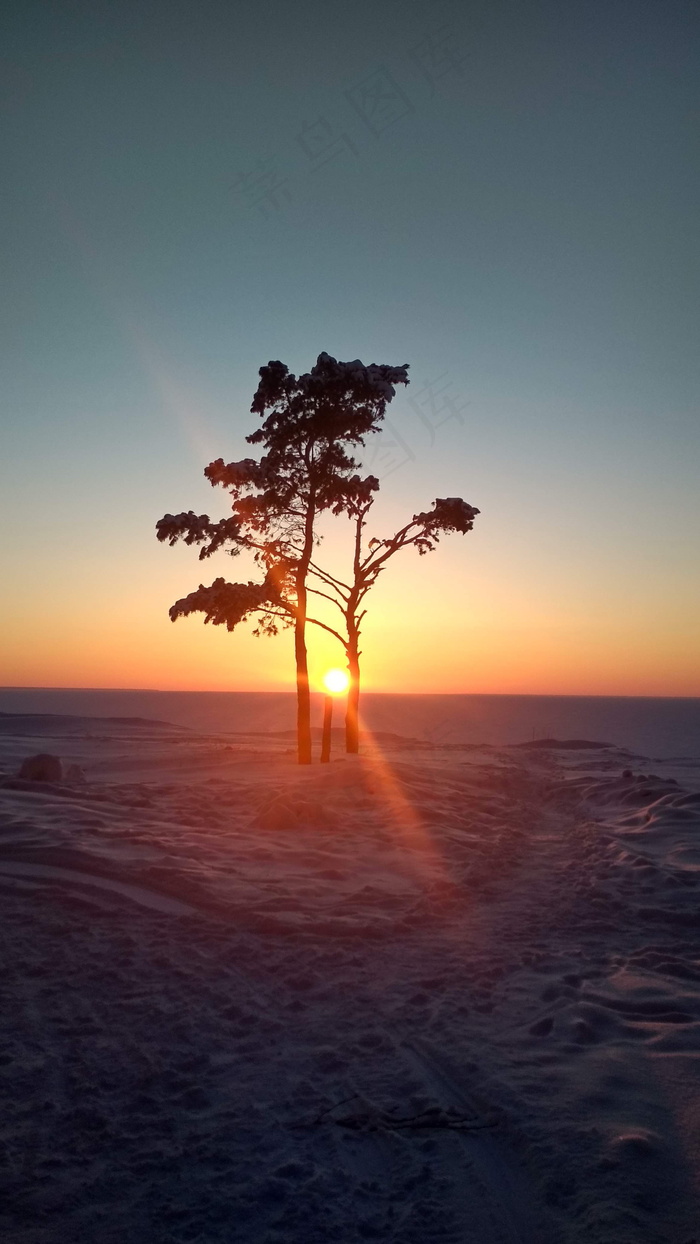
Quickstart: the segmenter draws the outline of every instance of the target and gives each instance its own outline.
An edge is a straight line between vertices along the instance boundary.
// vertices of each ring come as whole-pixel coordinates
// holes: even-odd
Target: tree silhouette
[[[346,716],[346,752],[357,753],[359,742],[360,652],[359,645],[362,622],[366,614],[365,599],[391,557],[403,549],[414,547],[422,556],[434,550],[442,535],[457,532],[465,534],[472,530],[475,517],[481,512],[460,498],[437,498],[430,510],[413,515],[412,519],[389,538],[369,540],[366,553],[363,549],[363,533],[379,484],[375,477],[370,476],[363,480],[356,476],[348,481],[344,510],[354,522],[353,576],[350,584],[343,583],[314,563],[311,567],[311,574],[322,581],[327,592],[320,593],[333,602],[343,615],[345,623],[345,637],[336,634],[345,648],[350,679]]]
[[[226,625],[229,630],[254,614],[258,619],[256,634],[276,634],[282,625],[294,625],[295,639],[298,759],[302,764],[311,763],[310,699],[305,627],[309,620],[338,634],[319,620],[308,618],[308,580],[316,538],[315,525],[319,513],[331,509],[338,515],[355,502],[355,490],[350,481],[357,465],[348,450],[363,444],[365,436],[378,430],[388,402],[395,396],[395,384],[408,384],[407,366],[363,365],[360,360],[344,363],[322,352],[310,372],[296,377],[278,360],[259,369],[260,381],[250,410],[263,418],[262,426],[246,438],[248,443],[264,447],[261,460],[248,459],[227,464],[219,458],[204,470],[211,484],[226,487],[232,499],[232,517],[218,522],[192,512],[164,516],[156,525],[158,540],[201,545],[200,560],[223,548],[233,556],[248,549],[264,571],[263,583],[228,583],[221,577],[176,602],[169,611],[171,619],[202,611],[206,622]]]

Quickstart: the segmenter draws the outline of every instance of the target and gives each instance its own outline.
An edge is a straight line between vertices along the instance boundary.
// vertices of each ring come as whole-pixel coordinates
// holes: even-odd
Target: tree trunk
[[[346,753],[357,754],[359,750],[359,713],[360,675],[359,656],[357,648],[359,636],[350,634],[349,638],[348,655],[348,666],[350,681],[348,690],[346,716],[345,722],[346,730]]]
[[[297,701],[297,738],[298,760],[299,764],[311,764],[312,760],[311,744],[310,703],[310,695],[308,671],[307,652],[305,641],[305,617],[301,618],[297,617],[295,625],[295,646]]]
[[[358,615],[359,602],[363,586],[361,568],[362,534],[367,506],[357,514],[355,522],[354,556],[353,563],[353,584],[347,603],[345,614],[347,633],[347,644],[348,668],[350,680],[348,690],[346,716],[346,753],[357,754],[359,750],[359,699],[360,691],[359,640],[359,629],[362,615]]]
[[[310,698],[307,652],[305,640],[305,630],[307,618],[307,592],[306,583],[313,546],[313,530],[315,514],[315,507],[312,499],[309,504],[306,515],[304,549],[296,570],[296,593],[297,601],[295,627],[295,646],[297,701],[297,743],[299,764],[312,764],[312,759]]]

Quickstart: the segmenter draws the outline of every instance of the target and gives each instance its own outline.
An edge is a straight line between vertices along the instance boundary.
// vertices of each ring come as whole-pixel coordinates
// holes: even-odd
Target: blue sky
[[[3,682],[93,684],[111,658],[116,684],[133,685],[148,664],[157,685],[175,685],[186,664],[186,685],[235,686],[262,650],[250,639],[195,634],[196,619],[172,637],[166,607],[201,579],[193,552],[157,546],[152,524],[167,509],[225,510],[200,475],[210,457],[242,457],[258,367],[272,357],[305,371],[322,349],[343,358],[411,365],[412,384],[393,404],[383,450],[382,505],[387,524],[425,506],[437,495],[462,495],[483,511],[469,540],[443,547],[420,579],[443,599],[447,642],[461,690],[611,690],[700,694],[696,641],[698,508],[697,189],[698,10],[691,4],[573,3],[414,4],[30,3],[3,7],[2,351],[4,562],[12,605]],[[415,588],[413,564],[398,570],[377,605],[378,653]],[[555,674],[527,655],[536,628],[550,631]],[[410,642],[429,668],[430,625],[414,617]],[[259,685],[278,684],[288,660],[279,641]],[[521,664],[498,664],[494,635]],[[635,667],[614,683],[624,653]]]

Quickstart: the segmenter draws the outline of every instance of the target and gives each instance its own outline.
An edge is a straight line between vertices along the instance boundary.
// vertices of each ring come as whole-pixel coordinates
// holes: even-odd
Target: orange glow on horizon
[[[546,635],[526,637],[513,630],[492,634],[480,632],[444,640],[437,652],[428,634],[416,635],[414,640],[367,643],[367,655],[362,658],[361,693],[659,696],[700,696],[700,670],[683,643],[674,648],[641,636],[581,637]],[[235,635],[188,620],[166,628],[159,625],[141,630],[109,626],[55,627],[49,643],[38,620],[35,616],[6,639],[0,671],[0,686],[124,688],[195,691],[295,691],[294,663],[291,643]],[[321,688],[328,665],[328,652],[310,652],[310,685]]]
[[[648,600],[645,610],[610,605],[607,612],[550,602],[550,612],[532,595],[493,589],[490,579],[471,585],[468,599],[462,589],[438,598],[439,568],[436,559],[434,583],[424,598],[440,600],[439,612],[405,606],[412,599],[410,582],[392,581],[392,593],[377,591],[362,635],[362,692],[421,694],[515,694],[552,695],[700,696],[700,667],[692,601]],[[142,567],[122,566],[97,579],[86,597],[82,573],[56,568],[47,552],[45,563],[16,565],[13,610],[3,620],[0,686],[81,687],[207,691],[295,691],[293,632],[284,630],[276,639],[256,639],[244,625],[231,635],[194,617],[170,623],[167,607],[196,584],[199,572],[189,550],[154,548]],[[336,639],[311,625],[307,633],[310,685],[321,689],[324,674],[341,663],[343,654]]]

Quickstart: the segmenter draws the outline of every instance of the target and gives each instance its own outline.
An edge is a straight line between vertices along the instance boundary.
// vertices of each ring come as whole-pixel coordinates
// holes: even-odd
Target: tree
[[[258,616],[257,634],[276,634],[282,626],[293,624],[295,643],[298,757],[302,764],[311,763],[310,697],[306,641],[308,614],[308,580],[316,537],[315,526],[318,515],[329,508],[340,514],[354,495],[347,485],[358,465],[347,450],[364,445],[365,436],[378,431],[388,402],[395,396],[395,384],[408,384],[408,366],[363,365],[359,359],[345,364],[322,352],[310,372],[296,378],[283,363],[274,360],[259,370],[260,381],[250,410],[263,418],[262,426],[246,438],[248,443],[263,446],[263,457],[226,464],[219,458],[204,470],[206,479],[227,489],[232,499],[232,517],[218,522],[192,512],[164,516],[156,525],[158,540],[201,545],[200,561],[222,548],[234,556],[248,549],[265,572],[262,583],[228,584],[222,577],[179,600],[169,611],[172,621],[193,612],[205,613],[205,622],[224,624],[230,630],[252,615]],[[310,620],[337,634],[319,620]]]
[[[338,636],[345,649],[350,679],[346,715],[346,752],[357,753],[359,744],[360,651],[359,646],[362,622],[366,614],[365,599],[391,557],[401,550],[414,546],[422,556],[434,550],[442,535],[453,532],[468,533],[480,511],[459,498],[437,498],[430,510],[413,515],[412,519],[388,539],[370,539],[365,553],[363,549],[363,533],[379,484],[374,476],[362,480],[357,475],[347,482],[343,510],[349,514],[354,523],[353,575],[351,584],[345,584],[312,562],[311,574],[322,580],[330,595],[326,595],[344,615],[345,637]]]

